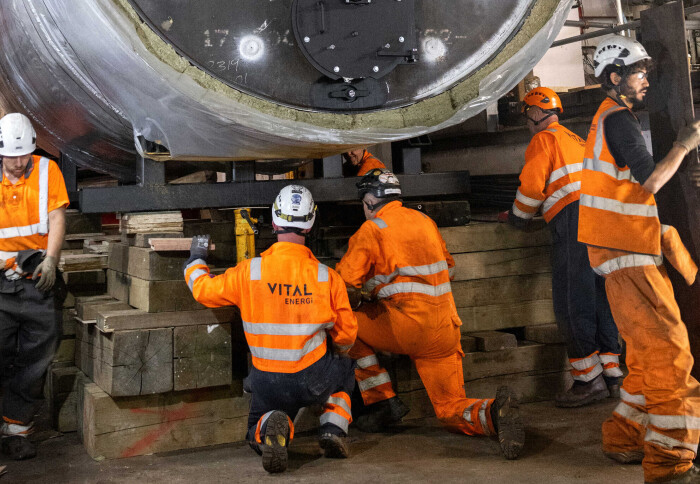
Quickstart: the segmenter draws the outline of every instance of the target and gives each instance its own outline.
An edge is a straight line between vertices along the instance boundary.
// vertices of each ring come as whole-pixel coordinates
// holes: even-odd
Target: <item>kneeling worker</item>
[[[554,309],[560,333],[565,337],[574,384],[568,391],[560,393],[555,397],[556,405],[562,407],[580,407],[611,396],[618,399],[620,394],[619,379],[622,375],[619,362],[620,348],[617,329],[607,300],[604,278],[594,273],[590,266],[586,246],[578,241],[579,205],[582,166],[585,142],[558,122],[558,116],[563,110],[560,98],[552,89],[538,86],[524,97],[523,111],[527,118],[527,125],[533,137],[525,153],[525,165],[520,176],[521,184],[512,208],[507,214],[507,220],[518,228],[524,228],[540,209],[551,231],[553,244],[552,251],[552,292]]]
[[[370,152],[365,149],[359,149],[347,152],[342,155],[343,159],[343,176],[363,176],[371,170],[376,168],[385,169],[386,167],[379,159],[373,156]]]
[[[252,356],[253,367],[246,381],[246,387],[252,394],[247,437],[251,447],[263,457],[263,467],[269,472],[283,472],[287,466],[287,448],[294,435],[292,419],[301,408],[314,404],[323,404],[319,442],[327,457],[348,457],[345,438],[351,420],[350,394],[354,386],[353,361],[346,356],[356,337],[357,323],[350,307],[345,284],[336,272],[319,262],[304,244],[306,235],[314,224],[316,209],[311,193],[303,186],[289,185],[280,191],[272,208],[273,227],[279,240],[259,257],[244,261],[217,277],[211,276],[205,260],[209,244],[209,236],[198,236],[193,239],[190,258],[185,265],[185,278],[196,300],[208,307],[236,305],[240,310],[246,337]]]
[[[379,364],[375,351],[409,355],[414,362],[440,421],[450,430],[470,435],[497,435],[504,455],[509,459],[517,458],[524,444],[524,432],[515,395],[507,386],[499,388],[495,400],[465,398],[460,327],[462,323],[457,314],[450,283],[454,262],[434,222],[423,213],[403,207],[400,200],[401,190],[397,177],[387,170],[375,169],[363,177],[357,185],[367,220],[350,240],[348,251],[336,268],[350,288],[363,288],[378,301],[363,306],[355,313],[358,321],[358,338],[350,354],[357,361],[356,378],[364,401],[370,412],[357,418],[357,426],[363,431],[379,431],[382,427],[399,421],[408,411],[393,391],[388,373]]]

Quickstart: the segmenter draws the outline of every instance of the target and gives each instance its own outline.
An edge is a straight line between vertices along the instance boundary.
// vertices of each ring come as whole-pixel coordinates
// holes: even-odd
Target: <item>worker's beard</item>
[[[632,103],[632,110],[640,110],[646,108],[646,102],[647,88],[637,90],[625,83],[620,86],[620,96]]]

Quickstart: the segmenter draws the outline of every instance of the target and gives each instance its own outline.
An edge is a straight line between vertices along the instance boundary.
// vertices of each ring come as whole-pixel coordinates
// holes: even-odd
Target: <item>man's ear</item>
[[[617,72],[612,72],[610,75],[610,81],[616,86],[620,85],[622,78]]]

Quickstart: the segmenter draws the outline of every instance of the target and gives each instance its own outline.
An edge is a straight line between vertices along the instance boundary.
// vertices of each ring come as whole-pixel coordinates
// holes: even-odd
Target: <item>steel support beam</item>
[[[165,185],[165,163],[155,161],[149,158],[139,157],[137,161],[137,182],[142,186],[161,185]]]
[[[202,208],[242,207],[260,205],[270,205],[281,188],[289,184],[290,180],[273,180],[265,181],[206,184],[172,185],[157,186],[151,185],[136,185],[101,188],[87,188],[80,191],[80,205],[83,213],[129,212],[171,210]],[[399,176],[405,197],[419,197],[463,195],[470,193],[469,172],[442,173]],[[316,202],[352,201],[357,199],[356,177],[304,179],[294,180],[294,183],[306,186],[312,193]]]

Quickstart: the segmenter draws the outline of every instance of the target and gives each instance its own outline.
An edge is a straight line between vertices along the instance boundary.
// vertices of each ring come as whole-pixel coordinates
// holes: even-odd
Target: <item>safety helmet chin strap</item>
[[[399,197],[389,197],[391,198],[381,199],[375,204],[370,204],[369,202],[362,200],[363,204],[365,204],[370,212],[374,212],[376,210],[393,201],[399,200]]]
[[[536,126],[540,125],[542,123],[546,120],[555,115],[555,113],[548,112],[547,116],[546,116],[538,121],[536,121],[528,116],[526,114],[527,119],[530,121]]]
[[[293,233],[301,236],[305,236],[307,234],[304,234],[304,229],[303,229],[296,227],[278,227],[278,229],[272,231],[276,234],[286,234]]]

